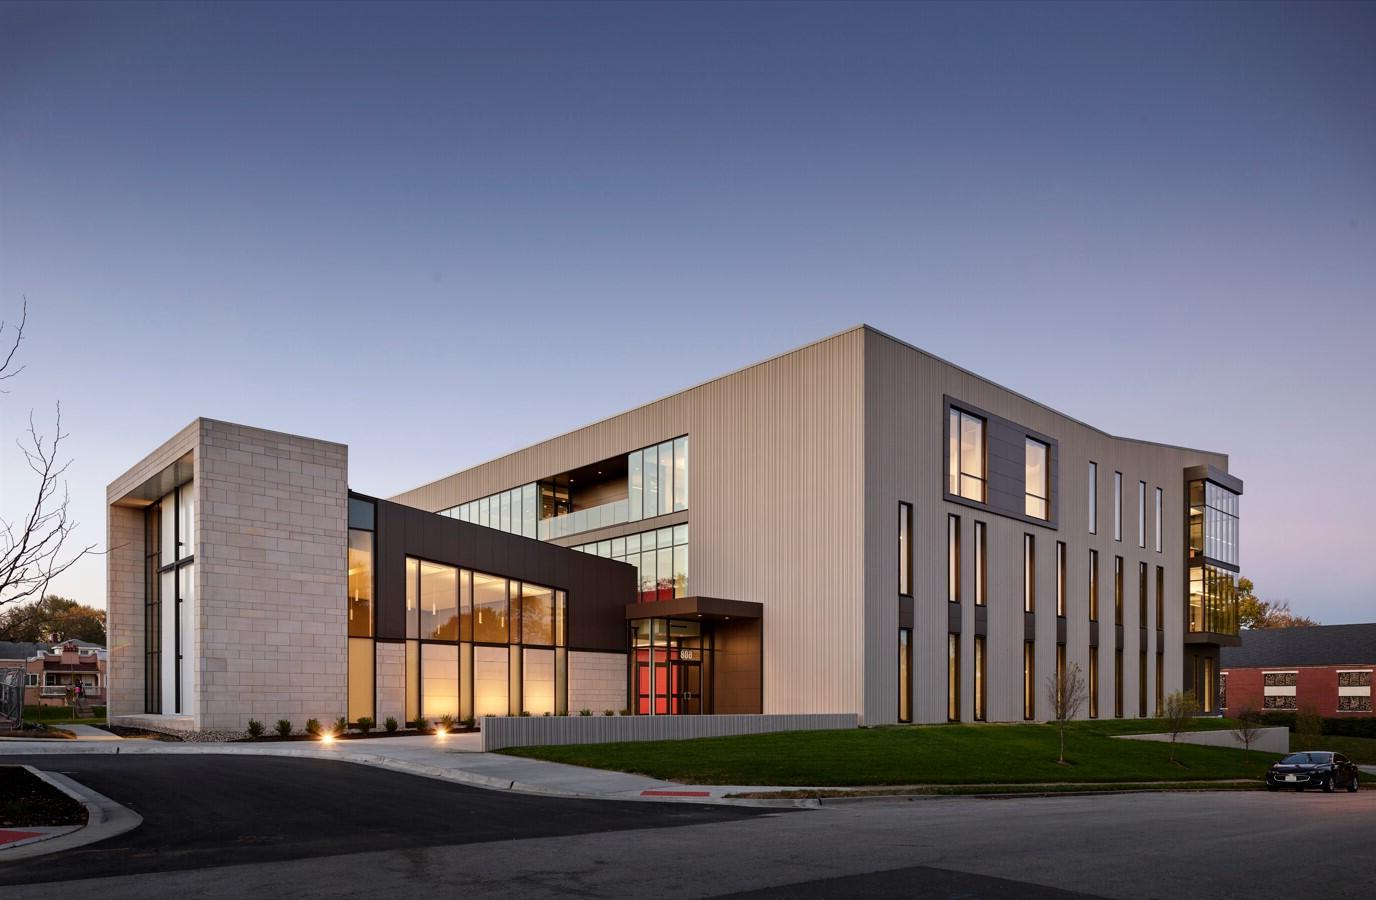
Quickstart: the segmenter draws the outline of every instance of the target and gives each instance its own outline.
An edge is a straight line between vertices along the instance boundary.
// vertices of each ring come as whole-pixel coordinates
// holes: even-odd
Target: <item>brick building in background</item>
[[[1222,706],[1229,716],[1249,707],[1261,710],[1314,710],[1324,716],[1372,716],[1372,674],[1376,667],[1376,623],[1249,630],[1241,632],[1241,646],[1222,648]]]

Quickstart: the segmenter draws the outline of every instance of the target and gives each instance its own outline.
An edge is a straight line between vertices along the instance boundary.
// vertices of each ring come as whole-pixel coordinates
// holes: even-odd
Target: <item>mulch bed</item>
[[[334,735],[334,739],[341,741],[363,739],[433,735],[435,731],[401,730],[390,734],[384,730],[374,730],[365,735],[355,731]],[[269,734],[258,738],[246,737],[241,738],[234,742],[264,743],[281,742],[319,741],[319,737],[307,734],[295,734],[285,737],[274,734]],[[479,728],[456,728],[448,732],[449,734],[470,733],[477,732]]]
[[[48,784],[20,766],[0,766],[0,827],[20,827],[78,825],[85,824],[87,817],[85,806]]]
[[[128,726],[99,724],[94,726],[123,738],[142,738],[167,742],[183,742],[181,738],[171,735]]]

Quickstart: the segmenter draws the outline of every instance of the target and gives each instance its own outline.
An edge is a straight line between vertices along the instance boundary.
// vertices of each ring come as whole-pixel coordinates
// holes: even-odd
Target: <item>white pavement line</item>
[[[0,863],[57,853],[101,841],[128,832],[142,823],[142,817],[133,811],[61,774],[44,772],[26,764],[25,768],[36,776],[84,805],[88,813],[87,825],[45,840],[38,840],[0,849]]]

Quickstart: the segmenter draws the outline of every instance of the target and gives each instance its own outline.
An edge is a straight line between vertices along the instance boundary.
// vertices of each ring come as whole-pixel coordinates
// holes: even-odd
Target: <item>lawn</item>
[[[1159,720],[1076,722],[1067,731],[1067,766],[1057,765],[1057,732],[1053,725],[960,725],[896,726],[851,730],[782,733],[693,740],[521,748],[502,751],[510,754],[596,768],[614,769],[685,783],[708,784],[825,786],[939,784],[1112,783],[1258,778],[1275,757],[1261,752],[1179,744],[1176,749],[1177,763],[1171,763],[1168,743],[1116,740],[1111,735],[1163,731]],[[1224,723],[1214,719],[1194,723],[1196,731],[1217,728]]]
[[[75,717],[71,708],[67,706],[25,706],[23,714],[25,721],[49,724],[77,723],[82,724],[104,724],[106,720],[106,706],[91,706],[92,715],[85,717]]]

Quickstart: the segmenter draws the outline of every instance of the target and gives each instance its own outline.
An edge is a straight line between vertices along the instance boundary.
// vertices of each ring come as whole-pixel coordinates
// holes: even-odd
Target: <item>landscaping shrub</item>
[[[248,724],[247,731],[250,737],[255,738],[261,737],[265,732],[265,727],[263,723],[255,719],[250,719]]]
[[[336,719],[334,725],[333,733],[337,735],[343,734],[348,728],[347,718],[341,716]]]
[[[306,733],[314,737],[318,737],[322,731],[322,727],[318,719],[313,718],[309,718],[305,726]]]
[[[395,734],[399,729],[397,718],[389,716],[385,721],[384,724],[385,731],[389,734]]]
[[[293,730],[291,721],[284,719],[279,719],[276,724],[276,731],[279,736],[283,737],[287,737],[291,735]]]
[[[366,735],[371,731],[374,726],[373,720],[369,717],[360,717],[357,722],[357,727],[360,733]]]
[[[519,717],[530,717],[531,715],[528,710],[523,710],[519,713]]]
[[[1348,717],[1322,717],[1321,722],[1321,731],[1322,735],[1370,738],[1376,739],[1376,717],[1352,716]],[[1287,727],[1293,732],[1296,728],[1297,713],[1292,711],[1273,711],[1261,713],[1262,724],[1267,727]]]
[[[607,717],[611,717],[615,715],[615,711],[611,709],[603,709],[603,716]]]
[[[472,717],[468,717],[461,720],[461,725],[466,728],[474,728],[476,724],[476,719]]]
[[[429,729],[429,722],[423,718],[419,718],[410,724],[413,729],[422,732],[427,732]]]
[[[580,709],[578,715],[582,717],[592,716],[592,710],[585,708],[584,709]]]
[[[457,722],[454,716],[450,714],[446,714],[439,719],[439,725],[446,731],[454,731],[456,728]]]

